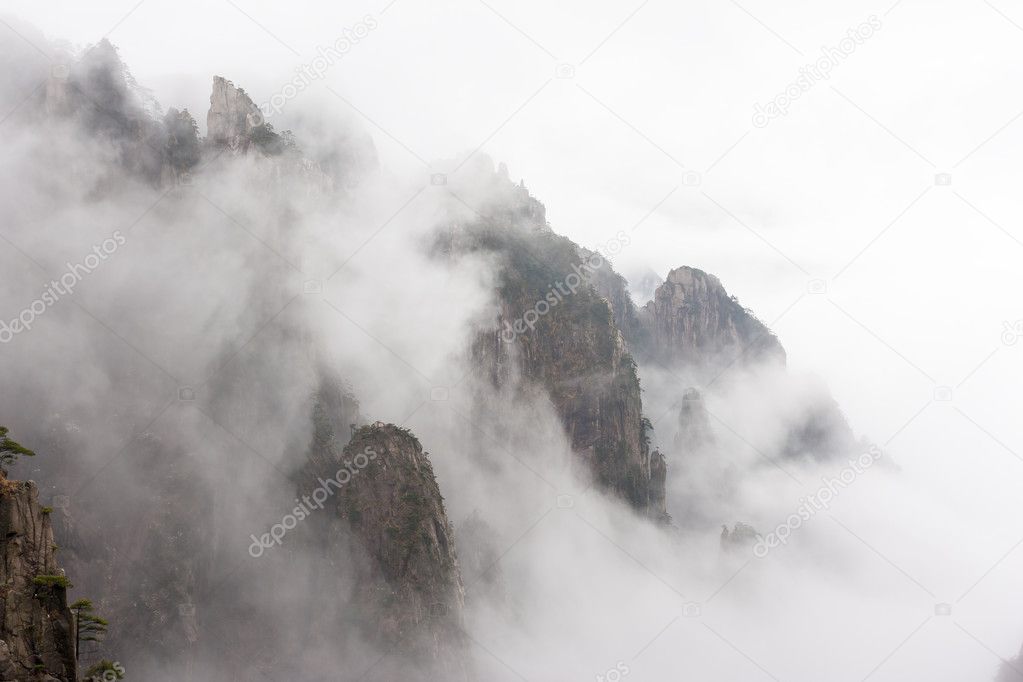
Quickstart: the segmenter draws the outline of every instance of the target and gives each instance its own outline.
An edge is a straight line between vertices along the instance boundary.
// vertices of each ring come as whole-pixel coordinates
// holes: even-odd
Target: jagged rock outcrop
[[[655,292],[654,299],[643,307],[641,317],[650,339],[643,353],[664,364],[716,369],[738,361],[743,363],[772,362],[785,365],[785,352],[772,332],[725,290],[718,278],[694,268],[684,266],[671,271],[666,280]]]
[[[479,211],[480,218],[456,226],[440,236],[440,250],[450,255],[478,251],[498,256],[503,263],[499,292],[498,330],[481,332],[471,348],[477,373],[500,388],[518,382],[524,390],[540,387],[548,396],[563,425],[576,459],[601,488],[627,501],[633,508],[657,518],[664,517],[657,501],[664,497],[659,483],[653,479],[647,432],[650,423],[643,420],[640,386],[636,366],[614,318],[612,307],[593,287],[591,280],[601,270],[603,259],[593,254],[584,260],[579,246],[549,230],[539,203],[520,185],[516,186],[491,168],[481,167],[475,170],[486,179],[485,205]]]
[[[224,145],[232,149],[244,148],[252,142],[255,134],[264,124],[262,113],[243,89],[237,87],[230,81],[220,76],[214,76],[210,103],[210,107],[207,114],[207,138],[213,145]]]
[[[696,388],[689,388],[684,391],[678,417],[678,429],[674,441],[675,449],[678,453],[683,454],[699,450],[713,444],[714,436],[707,411],[700,393]]]
[[[615,324],[627,342],[630,350],[637,358],[643,358],[651,344],[650,332],[641,316],[641,312],[634,303],[630,291],[630,284],[624,277],[614,270],[611,264],[601,256],[600,267],[595,268],[589,280],[599,295],[606,299],[611,308]],[[585,249],[579,249],[583,259],[590,259],[596,253]]]
[[[711,384],[732,368],[759,368],[785,372],[786,355],[782,345],[770,330],[728,293],[716,277],[697,269],[683,266],[672,270],[664,283],[657,287],[653,300],[637,311],[629,297],[626,281],[605,265],[594,281],[599,291],[612,303],[616,322],[625,334],[630,349],[642,363],[686,374],[689,378]],[[864,446],[855,437],[838,405],[823,386],[811,386],[812,395],[802,396],[808,408],[788,417],[787,434],[778,451],[779,456],[822,460],[850,454]],[[679,456],[713,445],[714,436],[700,393],[694,388],[686,388],[682,398],[674,450]]]
[[[670,517],[667,511],[667,495],[666,490],[667,468],[667,462],[665,457],[658,449],[654,449],[649,456],[649,483],[648,488],[649,492],[648,513],[653,517],[664,523],[670,522]]]
[[[67,603],[67,580],[55,557],[56,549],[48,511],[39,505],[35,483],[10,481],[0,474],[0,533],[3,544],[0,559],[0,611],[2,615],[0,626],[0,679],[13,682],[73,682],[77,679],[74,634],[72,616]]]
[[[353,177],[352,166],[338,167],[339,158],[360,164],[375,160],[371,144],[360,138],[345,139],[341,145],[325,145],[324,156],[332,174],[328,175],[317,161],[302,157],[290,131],[276,132],[246,92],[223,77],[214,76],[207,119],[207,138],[200,138],[196,121],[188,111],[171,108],[164,114],[151,93],[137,83],[111,43],[104,38],[76,60],[68,55],[50,73],[38,97],[38,109],[46,118],[75,120],[89,136],[103,139],[112,145],[124,170],[154,186],[168,186],[192,183],[189,173],[226,150],[240,155],[256,150],[262,157],[279,159],[267,171],[270,176],[279,175],[282,166],[297,171],[315,188],[329,188],[335,179],[344,178],[350,185]],[[96,180],[101,184],[113,183],[117,179],[100,177]]]
[[[454,536],[429,458],[413,434],[394,425],[379,423],[357,429],[343,453],[343,459],[355,472],[338,492],[337,510],[371,560],[355,594],[356,607],[363,615],[362,624],[371,640],[397,649],[413,662],[422,666],[429,676],[455,680],[468,678],[466,640],[463,629],[464,591],[455,548]]]

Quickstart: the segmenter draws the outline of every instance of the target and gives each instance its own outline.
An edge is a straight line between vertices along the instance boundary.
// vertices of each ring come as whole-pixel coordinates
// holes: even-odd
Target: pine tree
[[[86,642],[100,642],[108,629],[108,622],[93,612],[93,605],[91,600],[82,598],[71,604],[70,608],[75,614],[76,658],[80,659],[81,653],[81,643]]]
[[[7,473],[6,467],[14,464],[19,456],[35,456],[34,452],[26,448],[8,437],[8,428],[0,425],[0,471],[5,477]]]

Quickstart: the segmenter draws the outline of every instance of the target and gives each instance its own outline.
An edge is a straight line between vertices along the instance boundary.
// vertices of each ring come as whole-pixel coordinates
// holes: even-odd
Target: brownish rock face
[[[600,278],[621,278],[608,269],[602,257],[553,232],[546,223],[542,204],[498,173],[479,171],[488,180],[487,203],[480,212],[483,219],[458,226],[440,239],[440,250],[451,255],[482,252],[497,257],[502,264],[499,297],[498,329],[480,332],[471,348],[476,374],[499,390],[510,389],[524,395],[546,394],[561,422],[579,470],[603,490],[623,500],[640,512],[662,520],[663,485],[652,476],[657,464],[652,461],[647,442],[649,424],[644,422],[639,380],[635,364],[616,320],[618,310],[599,289]]]
[[[468,667],[463,621],[464,592],[455,549],[454,536],[429,458],[413,434],[394,425],[378,423],[358,429],[343,452],[342,463],[351,473],[338,492],[338,514],[347,522],[358,544],[366,550],[370,559],[353,597],[357,608],[365,617],[362,621],[369,637],[378,644],[389,648],[445,679],[466,679]]]
[[[772,332],[729,295],[716,277],[694,268],[680,267],[670,272],[665,282],[657,288],[653,301],[646,304],[642,310],[642,318],[650,338],[650,356],[667,364],[684,364],[700,367],[724,366],[734,361],[747,362],[775,362],[784,365],[786,358],[784,350]]]
[[[4,538],[0,555],[0,679],[16,682],[41,681],[75,682],[76,678],[75,648],[72,615],[67,604],[67,580],[56,562],[54,541],[48,512],[38,504],[35,483],[9,481],[0,475],[0,534]]]

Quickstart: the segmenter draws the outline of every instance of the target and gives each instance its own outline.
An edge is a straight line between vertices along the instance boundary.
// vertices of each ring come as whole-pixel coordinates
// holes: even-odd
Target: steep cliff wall
[[[626,282],[607,266],[596,281],[603,295],[616,304],[615,317],[626,333],[630,349],[644,365],[655,370],[667,370],[673,377],[684,376],[698,384],[712,385],[728,371],[754,368],[778,372],[778,381],[788,382],[792,378],[784,378],[786,354],[777,337],[747,309],[728,293],[717,277],[694,268],[684,266],[672,270],[664,282],[656,288],[654,298],[641,309],[635,309],[628,295]],[[776,453],[782,457],[824,459],[851,454],[863,445],[855,437],[838,405],[823,385],[812,385],[805,389],[813,394],[805,397],[808,406],[786,425],[787,435]],[[679,428],[672,451],[676,456],[713,446],[713,432],[699,391],[679,385]]]
[[[0,557],[0,679],[16,682],[72,682],[76,680],[75,646],[72,616],[67,603],[67,581],[55,558],[55,545],[48,512],[39,505],[35,483],[9,481],[0,474],[0,534],[3,542]]]
[[[674,440],[675,450],[681,453],[689,452],[713,446],[714,442],[714,435],[702,397],[698,390],[691,388],[684,391],[678,417],[678,430]]]
[[[636,366],[614,318],[613,306],[595,290],[592,280],[601,269],[600,257],[589,260],[575,243],[552,232],[543,220],[542,205],[499,173],[484,169],[479,172],[490,179],[481,219],[462,224],[441,236],[440,249],[449,254],[480,252],[496,255],[502,264],[499,292],[498,330],[481,332],[473,345],[473,360],[478,373],[500,388],[518,382],[523,391],[540,387],[551,399],[582,470],[587,472],[601,488],[627,501],[634,508],[655,518],[663,518],[663,489],[652,474],[657,465],[649,451]]]
[[[467,679],[468,668],[465,636],[462,629],[464,594],[453,534],[429,458],[413,434],[392,424],[378,424],[359,428],[344,451],[342,460],[358,471],[339,489],[337,510],[371,560],[354,593],[355,606],[363,616],[361,623],[372,641],[393,648],[424,667],[424,673],[454,680]]]

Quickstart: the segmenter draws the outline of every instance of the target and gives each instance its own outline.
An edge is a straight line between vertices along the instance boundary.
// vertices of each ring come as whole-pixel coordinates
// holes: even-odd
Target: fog
[[[423,8],[407,3],[112,3],[46,6],[16,0],[4,4],[2,206],[3,274],[0,319],[10,321],[66,269],[119,231],[116,249],[73,290],[0,349],[3,424],[40,455],[12,470],[69,499],[79,532],[97,525],[112,536],[148,527],[149,540],[114,540],[124,556],[80,558],[83,566],[114,565],[123,595],[88,594],[111,609],[160,577],[145,575],[154,557],[192,555],[193,594],[156,596],[159,609],[208,600],[223,631],[250,620],[264,625],[206,637],[171,667],[140,650],[110,651],[148,679],[228,679],[240,661],[299,679],[401,679],[411,673],[361,636],[321,597],[349,590],[352,557],[297,536],[261,560],[248,556],[249,539],[280,519],[295,498],[294,469],[310,438],[309,412],[324,368],[342,377],[360,403],[360,417],[409,426],[430,453],[455,531],[476,513],[495,564],[481,576],[463,568],[470,653],[479,679],[628,679],[990,680],[1023,643],[1021,564],[1021,434],[1016,422],[1022,238],[1013,188],[1022,178],[1005,151],[1019,146],[1018,17],[1008,5],[904,2],[854,8],[807,3],[565,4],[444,2]],[[712,273],[780,337],[790,369],[735,366],[711,378],[651,363],[639,366],[645,413],[654,424],[653,444],[667,455],[670,528],[659,528],[593,488],[572,463],[568,441],[548,400],[495,390],[473,373],[468,355],[473,333],[494,324],[501,263],[484,257],[435,258],[430,249],[436,230],[472,219],[491,197],[487,178],[499,160],[545,204],[553,230],[593,249],[624,229],[633,241],[613,262],[625,275],[691,265]],[[268,118],[278,130],[292,129],[305,155],[351,169],[332,191],[309,169],[293,169],[268,183],[269,167],[248,157],[209,158],[190,186],[158,189],[123,171],[112,145],[68,122],[27,118],[25,101],[67,51],[79,55],[105,36],[163,109],[188,107],[204,134],[211,78],[221,74],[266,103],[327,45],[368,17],[375,25],[338,61]],[[721,526],[744,522],[766,536],[850,464],[778,457],[786,426],[830,392],[874,461],[765,556],[721,547]],[[873,15],[880,28],[780,116],[757,128],[751,117],[821,54]],[[683,457],[674,446],[685,388],[698,387],[714,439]],[[182,507],[192,514],[169,523],[160,510]],[[447,173],[449,186],[430,185],[436,172]]]

